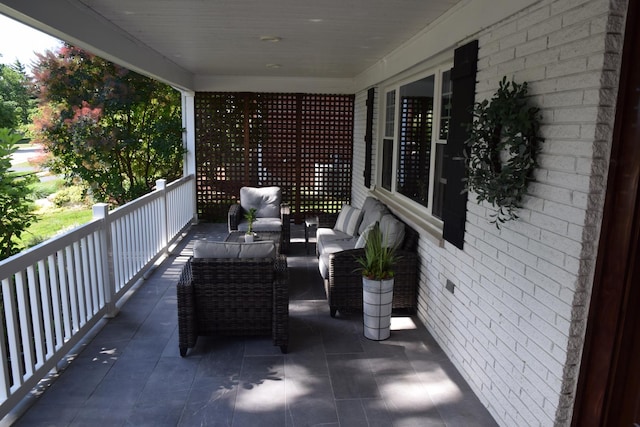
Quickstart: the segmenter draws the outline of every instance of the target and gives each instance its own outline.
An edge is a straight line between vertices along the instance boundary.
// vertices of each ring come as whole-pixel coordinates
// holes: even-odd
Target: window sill
[[[444,247],[444,240],[442,235],[443,225],[442,221],[434,218],[427,218],[425,213],[420,211],[417,207],[405,201],[399,200],[387,191],[376,186],[371,192],[371,194],[385,204],[391,210],[393,214],[397,216],[415,229],[419,234],[440,247]]]

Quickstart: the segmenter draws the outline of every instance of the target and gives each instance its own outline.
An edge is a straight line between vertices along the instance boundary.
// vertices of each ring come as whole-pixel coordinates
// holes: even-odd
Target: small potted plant
[[[248,227],[247,231],[245,235],[245,242],[254,242],[253,224],[256,219],[256,213],[257,209],[255,208],[250,208],[244,216],[245,218],[248,222]]]
[[[394,274],[393,267],[398,258],[395,253],[395,248],[386,245],[378,223],[377,222],[367,235],[363,256],[357,259],[363,276],[363,311],[364,333],[365,337],[374,340],[383,340],[389,338],[393,295]]]

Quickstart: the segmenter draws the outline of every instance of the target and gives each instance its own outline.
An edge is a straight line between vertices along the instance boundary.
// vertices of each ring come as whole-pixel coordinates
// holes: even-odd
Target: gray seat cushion
[[[337,230],[325,228],[319,228],[317,235],[317,244],[319,256],[319,270],[321,275],[324,279],[328,279],[329,275],[329,258],[332,253],[340,252],[345,250],[354,249],[358,238]]]
[[[328,280],[329,278],[329,270],[330,254],[321,254],[318,259],[318,263],[319,271],[323,279]]]
[[[279,216],[277,218],[267,217],[260,217],[255,220],[253,224],[253,232],[278,232],[282,231],[282,222]],[[248,231],[248,223],[245,219],[238,224],[238,231]]]
[[[318,228],[316,234],[317,250],[319,254],[323,254],[330,245],[334,247],[336,242],[339,246],[341,243],[339,242],[347,242],[353,239],[354,245],[357,238],[346,233],[338,230],[326,228]]]
[[[367,197],[362,208],[362,219],[355,236],[360,235],[371,227],[378,221],[386,243],[397,248],[404,241],[405,227],[403,223],[393,216],[385,205],[373,197]],[[317,233],[317,249],[319,256],[318,260],[320,273],[324,279],[329,279],[329,264],[331,254],[351,249],[364,247],[366,236],[359,238],[352,235],[339,229],[341,227],[337,227],[333,229],[325,228],[318,228]],[[354,261],[354,269],[358,267]]]
[[[345,250],[354,249],[357,238],[353,237],[351,239],[338,241],[329,242],[325,245],[324,250],[319,257],[318,262],[319,269],[321,276],[325,279],[329,279],[329,268],[330,258],[331,254],[344,251]],[[356,268],[355,264],[353,268]]]

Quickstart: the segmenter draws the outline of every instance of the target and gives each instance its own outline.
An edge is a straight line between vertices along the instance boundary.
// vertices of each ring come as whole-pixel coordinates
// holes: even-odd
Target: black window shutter
[[[366,104],[367,108],[366,125],[365,138],[364,136],[365,144],[365,152],[364,181],[364,186],[370,188],[371,184],[372,145],[373,143],[373,122],[374,106],[375,88],[370,88],[368,91]]]
[[[464,190],[464,183],[465,171],[463,149],[468,133],[465,126],[472,121],[473,117],[471,110],[474,104],[478,53],[478,39],[458,48],[454,52],[454,64],[451,74],[453,92],[449,134],[447,144],[445,149],[444,172],[446,179],[443,212],[444,227],[443,238],[462,250],[463,249],[466,215],[467,194]]]

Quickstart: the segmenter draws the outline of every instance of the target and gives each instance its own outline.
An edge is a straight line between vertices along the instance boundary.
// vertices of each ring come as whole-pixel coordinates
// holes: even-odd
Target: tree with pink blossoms
[[[159,177],[173,180],[181,177],[183,152],[180,93],[167,85],[112,63],[76,47],[64,45],[55,52],[40,54],[33,70],[35,88],[39,101],[39,111],[34,120],[34,131],[36,138],[52,156],[48,166],[56,173],[63,174],[69,181],[84,184],[96,200],[118,205],[128,202],[150,191]]]

